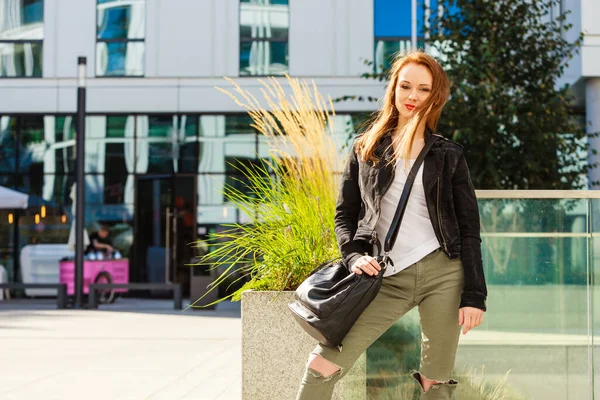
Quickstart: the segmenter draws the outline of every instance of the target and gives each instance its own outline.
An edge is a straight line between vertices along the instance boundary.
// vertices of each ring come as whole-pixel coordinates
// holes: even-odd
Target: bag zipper
[[[445,251],[448,252],[446,242],[443,233],[441,221],[440,200],[440,178],[438,175],[437,182],[437,208],[438,224],[440,232],[442,239],[442,243]]]

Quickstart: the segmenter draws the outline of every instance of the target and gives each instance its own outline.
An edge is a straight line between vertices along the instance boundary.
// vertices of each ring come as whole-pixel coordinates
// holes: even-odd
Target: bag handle
[[[386,236],[384,246],[384,259],[388,259],[387,255],[392,248],[396,240],[399,231],[399,227],[407,205],[409,195],[418,171],[425,157],[433,145],[438,140],[438,136],[432,134],[417,158],[411,169],[401,195],[401,197],[389,230]]]
[[[332,259],[321,264],[316,267],[312,270],[308,276],[309,277],[313,275],[331,264],[337,261],[337,260],[341,260],[341,257],[337,257],[333,259]]]

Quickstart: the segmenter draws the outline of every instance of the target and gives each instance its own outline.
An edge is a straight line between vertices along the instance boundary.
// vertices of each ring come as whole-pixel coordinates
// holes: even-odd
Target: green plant
[[[240,300],[242,292],[249,289],[282,291],[295,289],[317,265],[339,256],[334,231],[334,218],[337,187],[335,172],[339,171],[340,163],[337,148],[330,134],[334,112],[331,100],[326,102],[314,85],[287,77],[291,95],[286,94],[281,84],[276,80],[261,81],[264,106],[249,92],[230,80],[235,92],[218,89],[228,95],[239,105],[246,109],[253,122],[252,126],[265,136],[269,148],[270,158],[257,163],[239,164],[235,168],[244,176],[234,185],[226,185],[224,192],[225,199],[235,205],[251,222],[247,224],[228,224],[226,230],[211,235],[209,239],[209,251],[199,262],[223,271],[212,285],[211,290],[229,280],[235,274],[250,279],[239,289],[218,301],[230,298],[235,301]]]

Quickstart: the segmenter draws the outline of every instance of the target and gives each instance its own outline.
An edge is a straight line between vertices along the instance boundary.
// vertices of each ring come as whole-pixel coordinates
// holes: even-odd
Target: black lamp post
[[[84,242],[84,209],[85,193],[84,170],[85,138],[85,117],[86,113],[85,109],[86,97],[86,57],[78,57],[77,103],[77,119],[76,152],[76,210],[75,233],[76,248],[75,269],[75,307],[81,308],[83,299],[83,276]]]

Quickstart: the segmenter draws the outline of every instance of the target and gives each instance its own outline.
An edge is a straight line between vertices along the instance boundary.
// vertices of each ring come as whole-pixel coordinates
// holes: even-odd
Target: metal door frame
[[[166,234],[165,239],[165,248],[170,247],[170,252],[166,250],[165,275],[165,282],[170,284],[170,275],[175,279],[176,275],[174,268],[177,264],[177,255],[176,247],[177,229],[176,218],[174,219],[175,223],[171,223],[172,218],[176,215],[174,201],[176,193],[175,183],[177,178],[192,178],[194,188],[192,202],[195,205],[194,210],[194,220],[195,226],[193,236],[194,240],[197,240],[197,200],[198,196],[197,189],[197,174],[189,173],[182,173],[180,174],[141,174],[135,176],[134,197],[134,235],[137,235],[139,228],[139,219],[137,210],[140,199],[138,198],[139,188],[139,181],[151,181],[163,179],[167,179],[172,195],[171,200],[167,207],[166,213],[167,217],[166,224],[167,233],[170,229],[170,234]],[[136,263],[138,263],[137,256],[139,252],[139,242],[134,239],[135,245]]]

